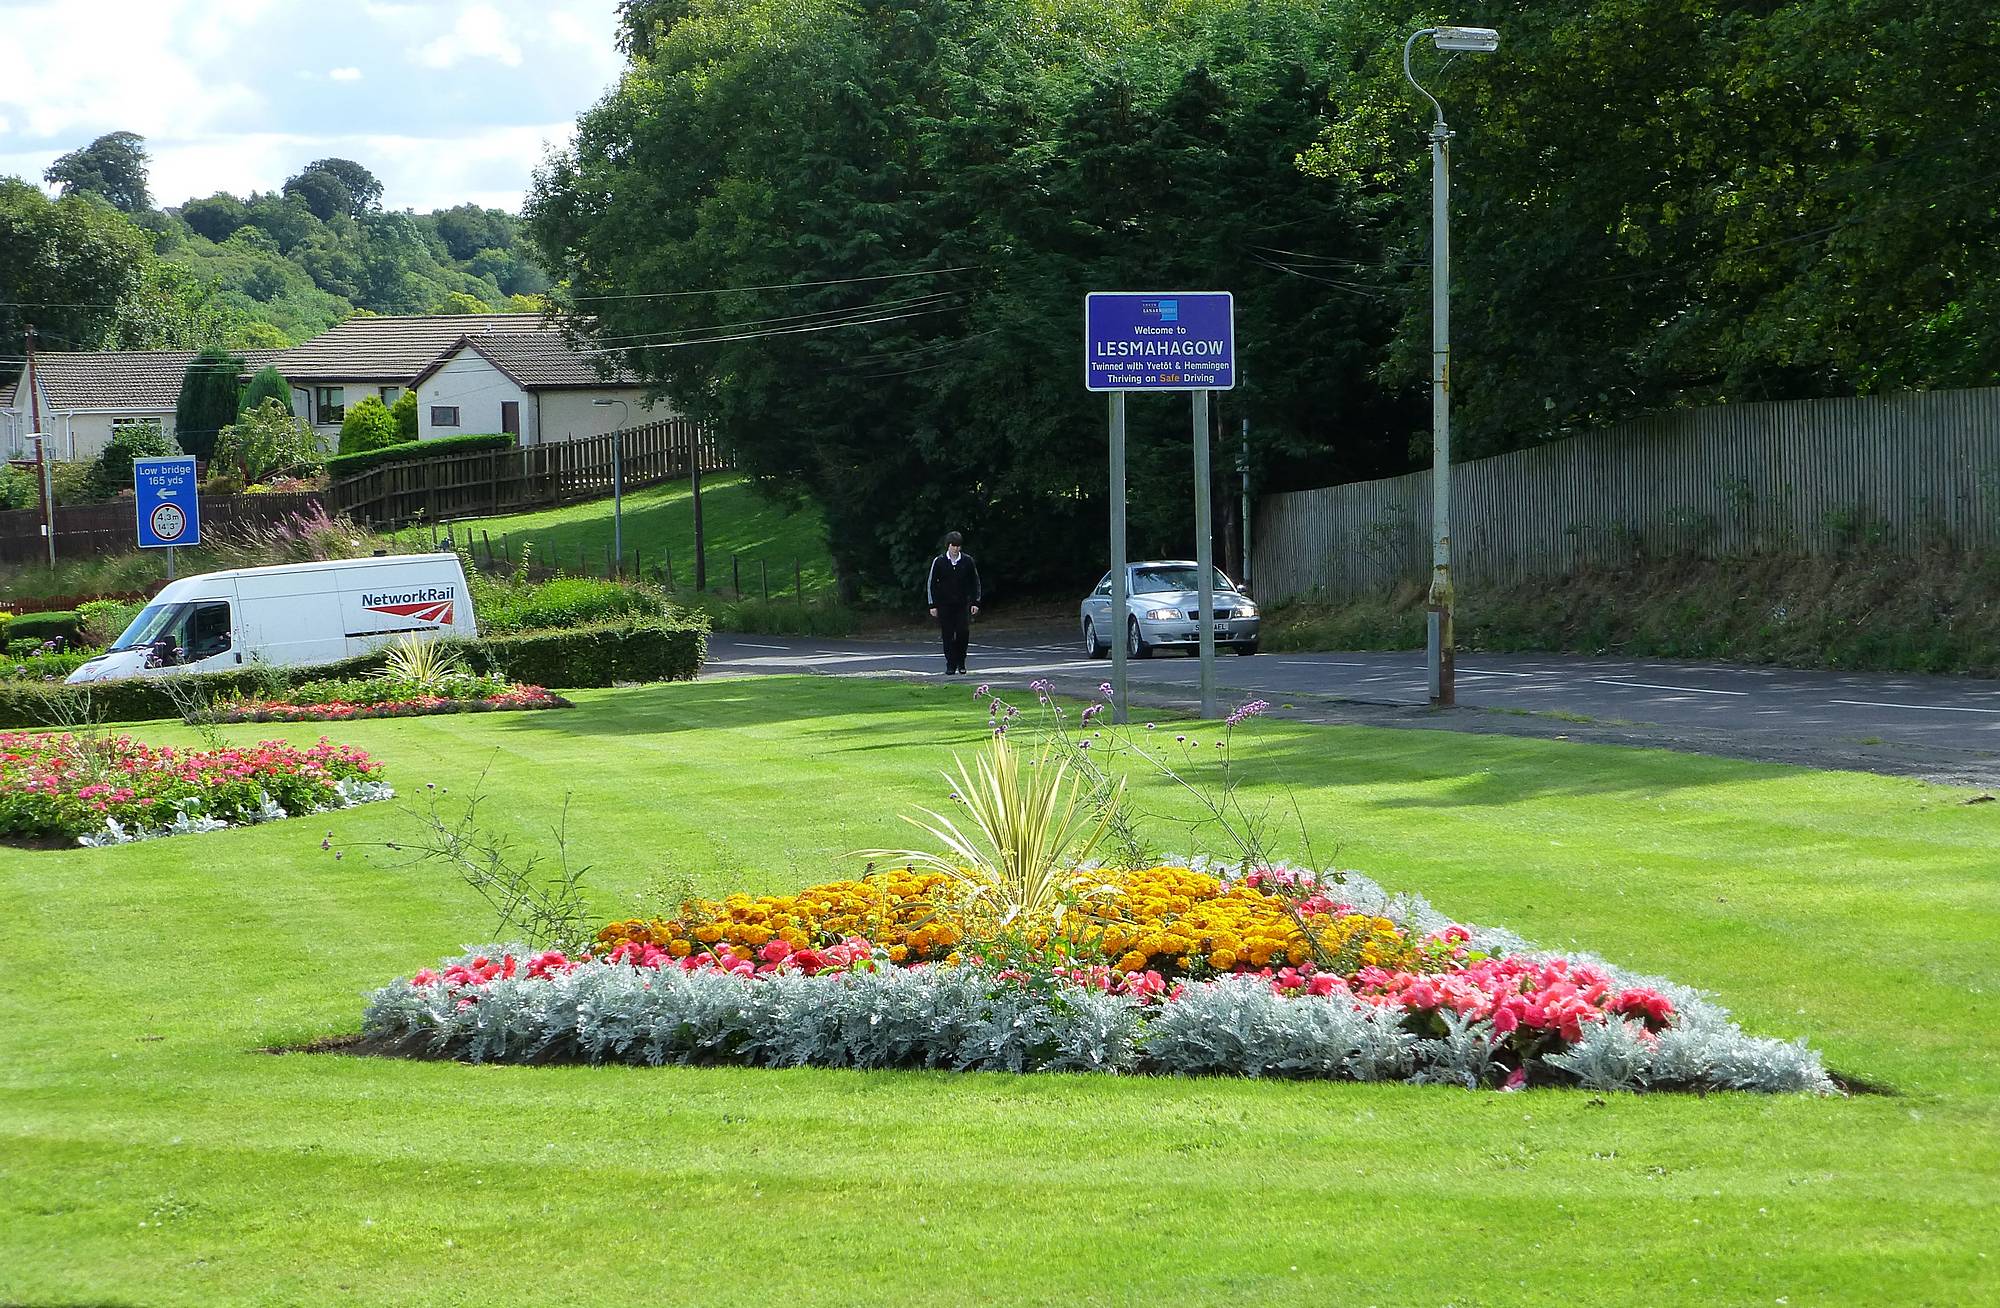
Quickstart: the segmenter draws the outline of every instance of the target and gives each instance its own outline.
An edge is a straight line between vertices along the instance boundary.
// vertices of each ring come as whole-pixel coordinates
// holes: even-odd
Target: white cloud
[[[0,0],[0,174],[36,179],[56,157],[106,132],[129,129],[147,137],[154,202],[169,206],[216,192],[273,191],[310,159],[334,156],[358,159],[384,180],[386,206],[421,210],[469,201],[517,209],[546,141],[568,141],[574,115],[597,99],[622,68],[614,43],[616,0],[385,0],[312,5],[261,0],[98,0]],[[458,69],[449,77],[416,75],[418,68]],[[366,96],[349,85],[368,80]]]
[[[522,61],[522,53],[507,19],[488,5],[473,4],[460,11],[452,30],[424,45],[418,52],[418,61],[426,67],[447,69],[469,59],[489,58],[509,67],[518,67]]]
[[[229,118],[254,116],[262,104],[259,95],[232,72],[229,29],[191,26],[193,6],[173,4],[106,4],[83,7],[62,3],[17,5],[7,16],[8,39],[0,44],[0,106],[19,114],[19,132],[36,137],[76,135],[75,146],[106,130],[132,130],[148,136],[207,128]],[[214,37],[214,44],[203,47],[196,36]]]

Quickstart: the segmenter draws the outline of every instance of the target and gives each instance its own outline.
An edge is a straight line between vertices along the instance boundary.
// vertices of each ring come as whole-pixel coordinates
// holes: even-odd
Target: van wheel
[[[1128,619],[1127,647],[1128,657],[1141,659],[1150,658],[1154,648],[1141,639],[1139,625],[1136,618]]]
[[[1092,619],[1086,616],[1082,624],[1082,631],[1084,651],[1087,658],[1096,659],[1108,656],[1110,649],[1108,643],[1100,641]]]
[[[1234,646],[1235,652],[1240,656],[1252,656],[1258,653],[1259,645],[1257,641],[1242,642]]]

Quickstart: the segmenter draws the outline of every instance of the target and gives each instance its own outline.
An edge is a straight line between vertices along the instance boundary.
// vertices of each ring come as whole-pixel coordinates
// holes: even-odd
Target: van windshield
[[[177,621],[185,612],[188,606],[184,603],[170,604],[151,604],[142,609],[125,631],[111,646],[112,651],[117,651],[152,645],[177,625]]]

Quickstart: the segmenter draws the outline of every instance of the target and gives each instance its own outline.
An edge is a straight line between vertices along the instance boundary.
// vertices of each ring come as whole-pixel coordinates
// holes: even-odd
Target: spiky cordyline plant
[[[459,654],[443,649],[435,640],[421,640],[411,635],[396,643],[386,656],[384,669],[374,675],[382,679],[409,685],[420,691],[433,692],[470,674]]]
[[[1089,804],[1068,764],[1045,746],[1025,769],[1004,733],[995,733],[985,755],[969,771],[964,760],[954,754],[957,775],[940,773],[970,814],[971,836],[950,818],[928,809],[902,819],[935,837],[944,847],[943,854],[917,850],[861,850],[860,857],[901,862],[943,874],[956,892],[962,909],[1003,929],[1047,920],[1059,925],[1067,907],[1083,895],[1075,870],[1104,837],[1123,797],[1122,779],[1108,802]]]

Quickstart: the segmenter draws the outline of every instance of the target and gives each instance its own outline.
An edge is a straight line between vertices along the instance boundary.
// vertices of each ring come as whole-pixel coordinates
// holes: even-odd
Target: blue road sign
[[[194,456],[135,458],[134,462],[134,485],[137,508],[138,545],[142,548],[164,548],[196,545],[201,540],[196,467]]]
[[[1234,389],[1233,295],[1228,292],[1159,292],[1090,292],[1086,297],[1085,348],[1087,389],[1094,391],[1190,391]]]

